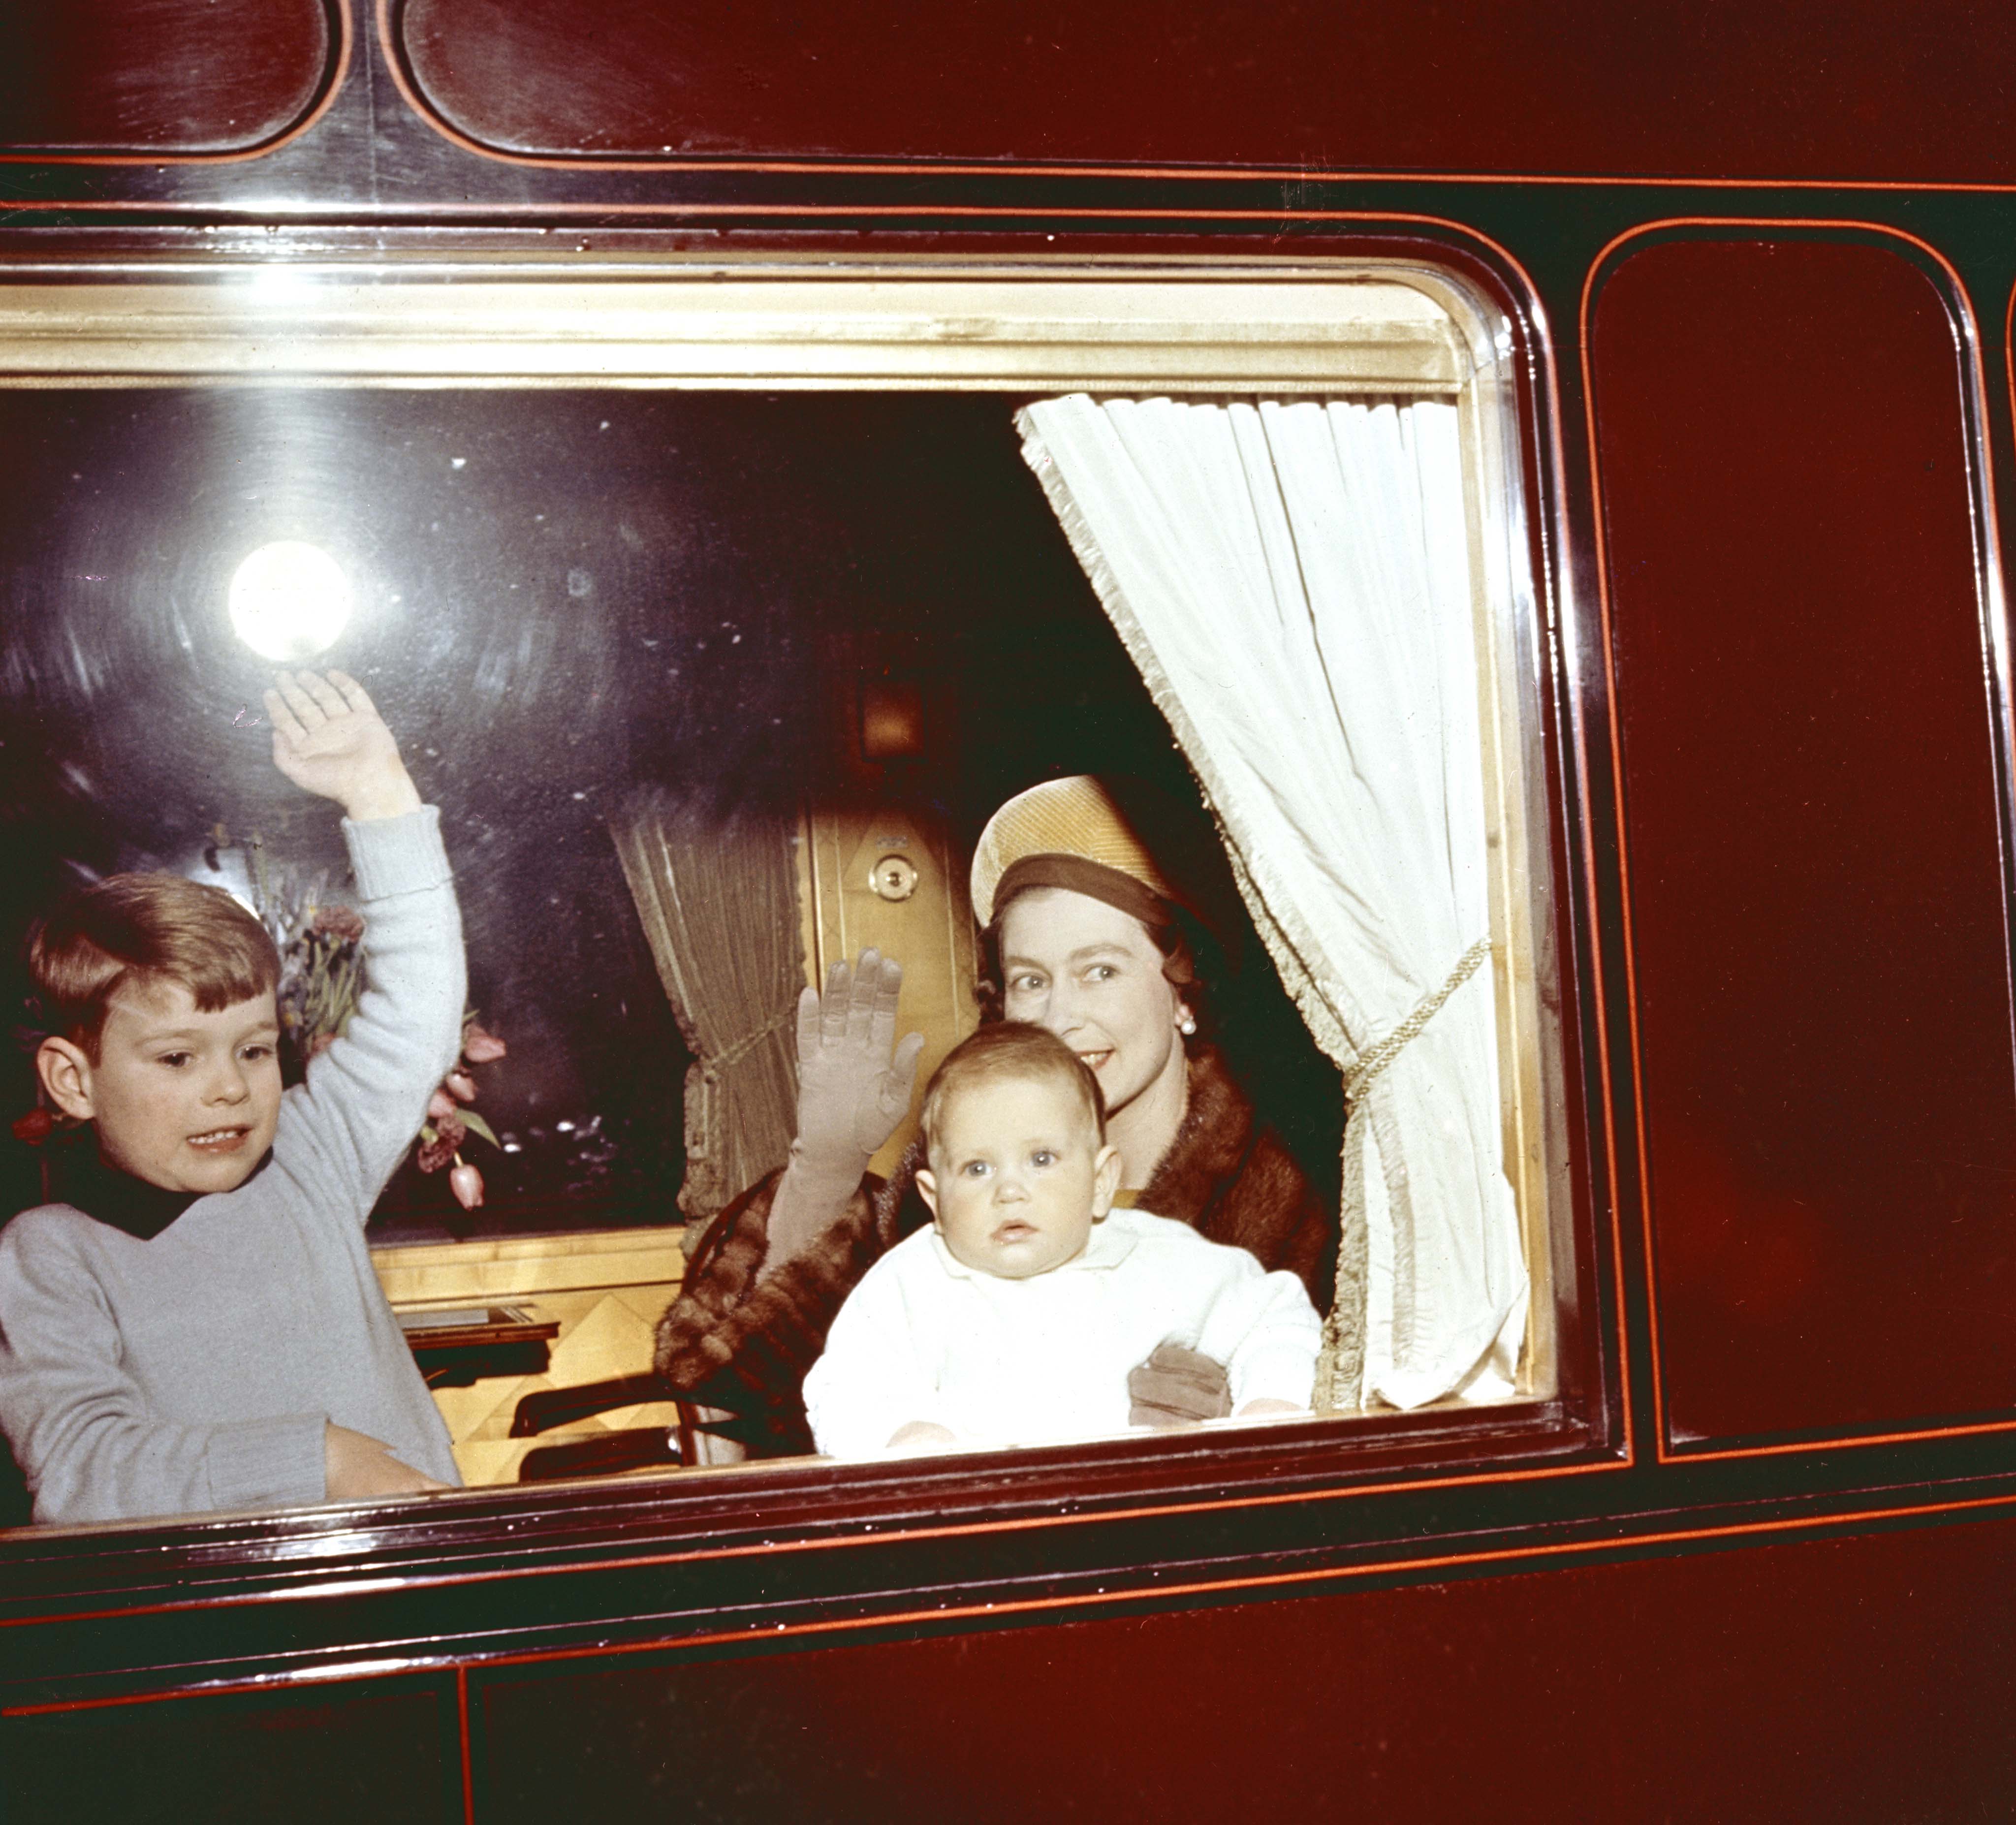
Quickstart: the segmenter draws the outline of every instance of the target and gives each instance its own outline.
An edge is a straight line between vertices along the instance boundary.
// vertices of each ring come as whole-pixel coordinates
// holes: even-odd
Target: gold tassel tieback
[[[1421,1000],[1408,1016],[1381,1040],[1366,1049],[1345,1075],[1344,1089],[1347,1103],[1356,1103],[1363,1092],[1414,1038],[1417,1037],[1453,994],[1472,977],[1491,953],[1489,936],[1478,939],[1464,953],[1441,984]]]
[[[1324,1325],[1312,1406],[1317,1413],[1356,1409],[1360,1400],[1367,1319],[1363,1304],[1366,1278],[1363,1131],[1356,1132],[1360,1100],[1374,1081],[1426,1027],[1450,997],[1481,967],[1492,951],[1489,936],[1479,939],[1464,952],[1449,975],[1384,1037],[1366,1049],[1344,1076],[1347,1110],[1345,1146],[1344,1218],[1346,1231],[1341,1239],[1336,1292]]]

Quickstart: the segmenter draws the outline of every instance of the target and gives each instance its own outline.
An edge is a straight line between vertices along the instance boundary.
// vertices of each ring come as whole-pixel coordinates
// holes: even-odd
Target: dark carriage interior
[[[373,1215],[375,1240],[411,1241],[678,1222],[686,1049],[658,983],[606,823],[611,809],[650,785],[699,797],[711,817],[894,801],[923,805],[967,844],[995,805],[1037,778],[1085,770],[1137,776],[1196,808],[1196,788],[1017,451],[1009,401],[981,396],[218,391],[13,394],[0,401],[6,574],[0,811],[12,866],[0,897],[12,970],[27,921],[67,884],[116,869],[164,868],[247,887],[254,832],[271,869],[305,883],[344,873],[337,830],[272,769],[258,695],[274,669],[236,635],[225,607],[232,567],[267,540],[301,538],[330,552],[353,581],[352,618],[320,662],[354,671],[391,719],[423,794],[441,804],[463,898],[473,1006],[510,1050],[483,1072],[480,1107],[508,1150],[481,1150],[486,1202],[464,1213],[441,1177],[403,1167]],[[1274,978],[1221,869],[1214,887],[1239,967],[1221,1011],[1226,1042],[1335,1195],[1338,1086]],[[878,759],[862,754],[862,693],[894,687],[923,709],[916,751]],[[9,1208],[35,1202],[38,1155],[5,1145]],[[13,1050],[5,1082],[12,1113],[34,1101],[27,1054]],[[1193,808],[1192,850],[1210,848],[1201,810]]]

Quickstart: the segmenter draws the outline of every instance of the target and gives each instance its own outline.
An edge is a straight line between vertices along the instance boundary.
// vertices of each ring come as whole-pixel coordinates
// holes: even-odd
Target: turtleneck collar
[[[91,1217],[142,1241],[150,1240],[170,1226],[206,1193],[172,1190],[149,1183],[103,1160],[93,1134],[86,1133],[49,1159],[49,1194],[51,1200],[67,1203]],[[272,1158],[270,1148],[243,1183],[264,1171]]]

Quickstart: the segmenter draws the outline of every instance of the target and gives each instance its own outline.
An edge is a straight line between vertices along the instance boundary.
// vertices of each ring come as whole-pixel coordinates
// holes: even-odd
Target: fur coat
[[[914,1144],[888,1182],[869,1175],[837,1223],[797,1256],[764,1276],[770,1207],[780,1173],[773,1173],[718,1215],[694,1257],[680,1294],[658,1323],[655,1361],[658,1371],[693,1401],[736,1414],[736,1422],[712,1428],[741,1441],[754,1456],[808,1453],[813,1449],[801,1397],[803,1377],[823,1352],[829,1326],[846,1297],[882,1252],[931,1219],[913,1182],[923,1152]],[[1190,1060],[1186,1109],[1177,1134],[1137,1200],[1141,1208],[1190,1223],[1212,1240],[1248,1248],[1265,1267],[1298,1273],[1320,1311],[1329,1305],[1337,1242],[1335,1215],[1317,1200],[1300,1168],[1233,1080],[1215,1049],[1201,1046]]]

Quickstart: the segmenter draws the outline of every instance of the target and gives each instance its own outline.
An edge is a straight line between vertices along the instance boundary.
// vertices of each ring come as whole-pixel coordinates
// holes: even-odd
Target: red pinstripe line
[[[1616,1309],[1615,1337],[1625,1463],[1636,1463],[1636,1447],[1627,1294],[1624,1276],[1615,1121],[1610,1058],[1609,1020],[1603,974],[1604,943],[1598,912],[1597,877],[1590,800],[1586,715],[1574,679],[1566,680],[1573,721],[1573,758],[1582,818],[1580,845],[1589,916],[1586,934],[1592,963],[1593,1001],[1599,1067],[1599,1100],[1605,1157]],[[1572,544],[1564,538],[1560,553],[1561,595],[1564,614],[1574,613]],[[1550,386],[1557,401],[1554,414],[1557,466],[1562,448],[1557,387]],[[1585,373],[1583,409],[1586,419],[1593,422]],[[1578,650],[1580,643],[1580,616],[1574,614]],[[1615,727],[1615,704],[1607,706],[1607,718]],[[1565,477],[1558,484],[1565,511]],[[1602,574],[1599,530],[1598,573]],[[1600,508],[1592,507],[1600,529]]]
[[[473,1800],[467,1670],[465,1665],[459,1665],[455,1672],[460,1771],[464,1825],[475,1825],[475,1810]]]
[[[1874,1434],[1851,1434],[1842,1437],[1720,1449],[1694,1449],[1680,1447],[1664,1450],[1659,1460],[1662,1463],[1700,1462],[1832,1450],[1960,1436],[1977,1436],[2016,1429],[2016,1419]]]

